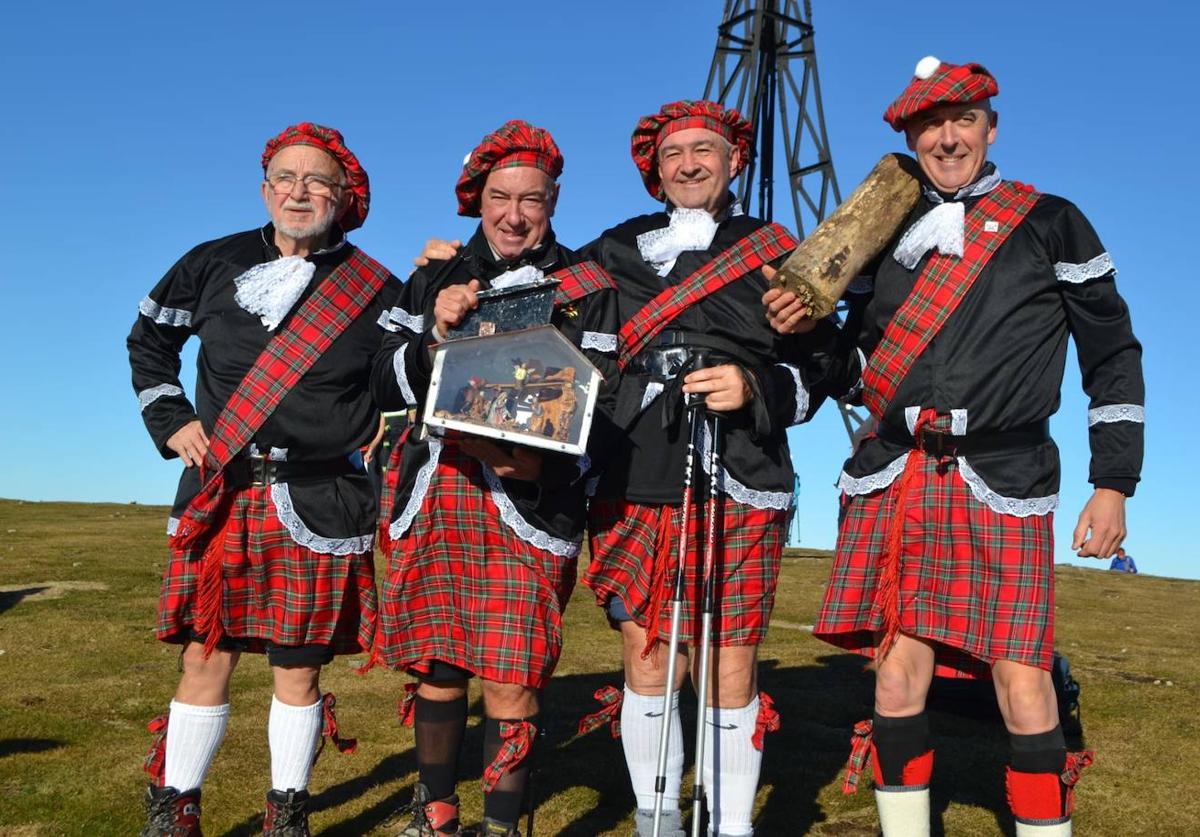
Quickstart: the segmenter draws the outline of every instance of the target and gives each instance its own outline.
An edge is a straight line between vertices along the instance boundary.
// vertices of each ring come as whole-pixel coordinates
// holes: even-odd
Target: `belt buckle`
[[[263,454],[251,454],[249,457],[251,486],[264,486],[276,482],[276,463]]]
[[[922,429],[922,447],[926,452],[938,458],[954,455],[955,443],[947,440],[951,438],[951,434],[942,431],[927,429]]]

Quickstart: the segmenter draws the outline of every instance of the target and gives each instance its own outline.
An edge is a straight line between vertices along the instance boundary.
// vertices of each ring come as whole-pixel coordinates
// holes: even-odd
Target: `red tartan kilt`
[[[222,611],[224,635],[249,641],[250,651],[262,653],[268,641],[280,646],[331,644],[335,653],[348,654],[369,651],[375,631],[376,603],[373,560],[370,552],[342,556],[315,552],[296,543],[276,514],[268,486],[240,489],[233,498],[224,549]],[[186,554],[172,549],[161,587],[157,631],[158,639],[176,642],[194,626],[197,585],[202,565],[203,542],[198,549]],[[221,520],[214,521],[214,531],[220,528]]]
[[[576,558],[557,555],[518,538],[504,521],[480,472],[480,462],[445,444],[420,508],[406,532],[392,544],[381,597],[380,630],[376,645],[382,661],[392,669],[426,671],[434,659],[448,662],[488,680],[540,688],[550,681],[562,648],[562,616],[576,580]]]
[[[646,505],[617,500],[596,501],[590,510],[589,529],[591,560],[583,580],[602,608],[612,595],[622,600],[634,622],[645,629],[651,623],[655,589],[659,590],[658,636],[665,642],[670,632],[671,573],[677,562],[680,506]],[[723,497],[721,518],[718,522],[713,643],[718,646],[757,645],[764,640],[773,606],[785,536],[787,511],[752,508]],[[704,542],[703,508],[692,508],[685,572],[685,597],[682,608],[681,637],[693,643],[698,640],[699,620],[692,620],[701,607]],[[664,509],[669,509],[669,519],[664,519]]]
[[[1004,659],[1050,670],[1053,652],[1053,515],[1018,517],[997,512],[975,498],[953,465],[940,474],[935,459],[919,454],[923,461],[912,479],[905,517],[900,582],[899,628],[903,633],[937,642],[935,674],[950,677],[989,677],[992,663]],[[880,562],[889,528],[897,481],[880,492],[845,498],[849,506],[839,534],[834,567],[814,632],[818,638],[869,657],[874,655],[875,633],[883,628],[881,612],[875,601]]]

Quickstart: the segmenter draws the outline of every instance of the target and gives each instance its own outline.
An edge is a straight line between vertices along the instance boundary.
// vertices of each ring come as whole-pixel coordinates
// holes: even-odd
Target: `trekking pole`
[[[667,779],[666,775],[677,655],[680,638],[681,614],[684,591],[685,565],[687,556],[693,473],[698,448],[697,437],[703,426],[703,419],[698,423],[696,413],[703,408],[703,395],[685,395],[685,408],[687,415],[688,441],[681,508],[678,556],[672,583],[671,617],[668,647],[668,657],[657,765],[652,836],[660,837],[663,806]],[[694,353],[691,369],[703,368],[707,358],[707,350],[699,349]],[[657,619],[657,613],[651,617]]]
[[[714,606],[716,535],[716,522],[719,511],[718,505],[719,478],[721,463],[721,416],[715,412],[712,416],[708,474],[708,491],[706,507],[706,531],[704,552],[700,662],[697,689],[698,700],[693,795],[692,837],[700,837],[703,794],[703,770],[706,740],[706,715],[712,648],[712,621]]]

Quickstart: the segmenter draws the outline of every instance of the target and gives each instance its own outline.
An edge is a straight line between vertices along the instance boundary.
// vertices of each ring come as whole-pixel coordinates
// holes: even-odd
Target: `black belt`
[[[225,477],[230,489],[275,484],[307,479],[327,478],[363,472],[346,457],[331,459],[288,462],[273,460],[258,454],[235,458],[225,469]]]
[[[735,361],[748,368],[756,367],[758,362],[734,342],[713,336],[679,331],[664,331],[648,346],[632,358],[628,366],[629,371],[648,375],[655,380],[664,382],[672,380],[679,375],[691,371],[693,358],[699,348],[708,350],[707,365],[712,366]]]
[[[919,449],[934,457],[951,457],[1028,448],[1050,440],[1048,419],[1011,429],[972,432],[959,436],[922,427],[919,438],[915,438],[908,431],[887,423],[881,423],[877,431],[879,437],[895,444]]]

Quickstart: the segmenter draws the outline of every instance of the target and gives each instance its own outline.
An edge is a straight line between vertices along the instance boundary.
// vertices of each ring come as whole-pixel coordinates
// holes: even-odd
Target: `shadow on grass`
[[[14,590],[0,591],[0,614],[1,614],[17,605],[21,600],[28,596],[42,592],[48,589],[49,585],[40,585]]]
[[[47,752],[65,746],[66,742],[56,739],[34,738],[9,738],[0,740],[0,759],[12,755]]]

